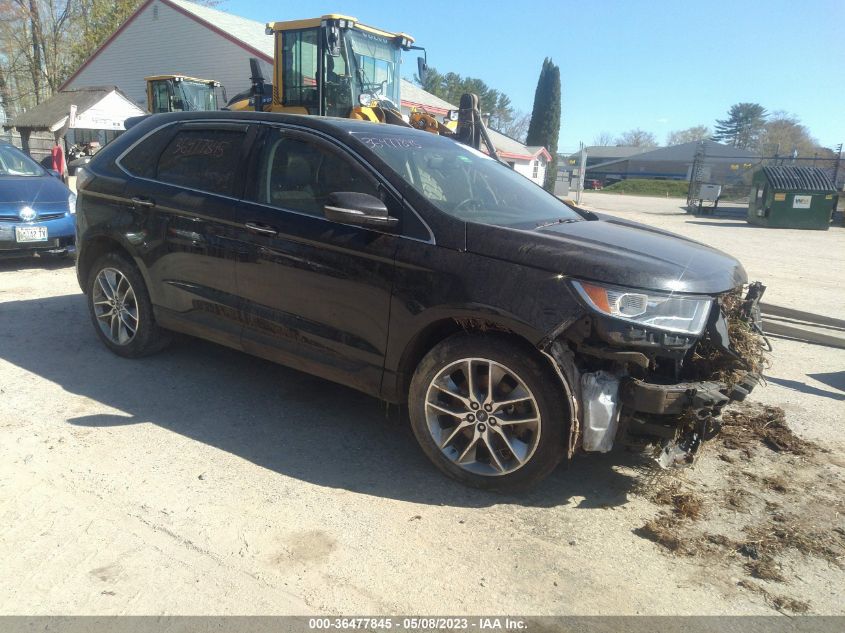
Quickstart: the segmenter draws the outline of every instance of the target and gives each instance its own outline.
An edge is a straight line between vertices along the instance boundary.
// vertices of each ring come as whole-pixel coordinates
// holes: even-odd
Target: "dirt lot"
[[[110,355],[96,339],[70,265],[33,260],[0,263],[0,525],[0,614],[133,614],[360,613],[455,614],[758,614],[803,612],[843,615],[845,524],[845,351],[777,339],[766,386],[754,392],[754,401],[781,407],[798,438],[779,448],[765,439],[777,422],[753,433],[740,428],[733,441],[716,440],[697,463],[679,476],[658,476],[635,454],[579,458],[526,497],[508,497],[467,490],[439,476],[417,449],[401,415],[356,392],[207,343],[184,339],[159,356],[132,362]],[[585,196],[588,204],[680,232],[740,256],[752,277],[770,285],[768,301],[841,317],[845,312],[845,229],[815,232],[758,229],[733,220],[691,218],[680,213],[676,201],[595,194]]]

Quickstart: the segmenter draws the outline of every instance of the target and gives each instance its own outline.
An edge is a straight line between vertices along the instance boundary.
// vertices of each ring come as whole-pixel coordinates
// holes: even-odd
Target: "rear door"
[[[243,190],[245,158],[255,131],[250,125],[238,122],[183,122],[158,141],[157,157],[147,154],[146,159],[152,166],[141,177],[130,179],[126,196],[138,207],[146,210],[149,221],[148,233],[142,238],[149,241],[146,261],[157,317],[162,325],[201,336],[231,346],[239,347],[241,329],[234,262],[244,255],[246,246],[238,240],[238,200]]]
[[[374,394],[380,389],[388,331],[390,295],[398,236],[378,230],[336,223],[325,219],[322,208],[330,192],[355,191],[382,197],[386,195],[360,164],[339,145],[305,131],[268,127],[261,149],[255,156],[255,168],[244,198],[241,227],[250,242],[249,256],[237,263],[237,280],[244,311],[243,348],[247,351]],[[397,203],[386,200],[389,208]]]

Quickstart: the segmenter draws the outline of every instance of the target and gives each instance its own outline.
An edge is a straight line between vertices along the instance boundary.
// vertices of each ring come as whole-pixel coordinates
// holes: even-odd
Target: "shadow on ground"
[[[842,371],[808,374],[808,376],[831,387],[840,391],[845,392],[845,370]]]
[[[689,224],[705,226],[712,226],[732,228],[761,228],[754,225],[752,225],[744,221],[738,221],[726,218],[725,221],[716,221],[693,220],[689,220],[685,223]],[[713,219],[718,220],[718,217]]]
[[[783,387],[792,390],[817,396],[839,401],[845,401],[845,392],[842,392],[841,387],[834,387],[840,389],[840,392],[831,391],[819,388],[800,381],[779,378],[767,376],[766,381]],[[811,377],[820,376],[825,376],[823,373],[816,375],[810,375]],[[843,374],[843,372],[837,372],[832,375]],[[825,381],[817,378],[821,382]]]
[[[614,465],[638,466],[643,459],[627,453],[577,459],[568,470],[560,468],[534,491],[519,495],[503,495],[468,489],[440,475],[420,452],[407,425],[407,414],[354,390],[217,345],[185,337],[159,355],[137,360],[122,359],[108,352],[96,336],[88,316],[84,295],[79,294],[0,303],[0,358],[55,383],[70,393],[81,395],[121,412],[68,418],[70,424],[89,427],[117,427],[146,421],[228,452],[274,472],[322,486],[421,503],[467,507],[507,504],[547,507],[577,501],[578,508],[607,507],[624,504],[637,479],[615,470]],[[23,329],[9,324],[27,324]]]
[[[71,256],[58,256],[50,255],[18,257],[12,257],[5,255],[0,258],[0,273],[7,272],[33,270],[53,270],[67,268],[71,267],[75,265],[75,259]]]

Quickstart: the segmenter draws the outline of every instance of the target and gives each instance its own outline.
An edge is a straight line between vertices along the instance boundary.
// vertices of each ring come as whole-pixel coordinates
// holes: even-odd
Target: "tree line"
[[[670,132],[666,139],[666,146],[706,140],[713,140],[740,149],[751,151],[766,156],[832,157],[831,149],[820,146],[818,141],[796,115],[780,110],[769,113],[761,104],[744,102],[732,105],[725,118],[716,120],[713,130],[704,124]],[[600,146],[634,146],[646,149],[659,147],[659,142],[653,133],[637,128],[615,136],[604,131],[594,138],[593,144]]]
[[[429,67],[423,82],[416,78],[418,84],[426,91],[437,96],[455,106],[459,105],[460,97],[466,93],[473,93],[479,96],[479,109],[488,116],[489,126],[524,143],[530,122],[531,116],[514,108],[509,97],[502,92],[487,85],[483,80],[473,77],[464,77],[457,73],[452,72],[440,73],[435,67]]]

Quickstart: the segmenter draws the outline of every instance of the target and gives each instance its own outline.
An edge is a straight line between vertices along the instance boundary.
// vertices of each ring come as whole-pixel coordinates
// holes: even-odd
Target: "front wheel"
[[[421,362],[412,379],[409,402],[412,429],[424,452],[441,471],[461,482],[479,488],[502,490],[522,489],[537,483],[551,473],[565,455],[569,411],[560,383],[539,357],[505,337],[467,334],[459,334],[446,339],[430,351]]]

